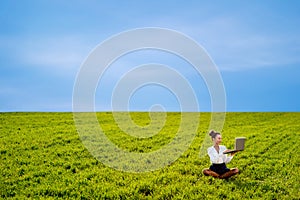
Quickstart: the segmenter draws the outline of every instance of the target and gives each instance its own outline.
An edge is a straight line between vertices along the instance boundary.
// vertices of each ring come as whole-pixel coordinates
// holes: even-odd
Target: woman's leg
[[[204,175],[208,176],[212,176],[216,178],[219,177],[219,174],[207,168],[202,171]]]
[[[231,168],[233,169],[229,169],[231,170],[225,173],[220,176],[219,177],[219,178],[224,179],[228,178],[236,174],[238,174],[239,171],[238,168]]]

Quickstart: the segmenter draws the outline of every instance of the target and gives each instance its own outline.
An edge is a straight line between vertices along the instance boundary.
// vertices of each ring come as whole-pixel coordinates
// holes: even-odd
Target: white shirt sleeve
[[[219,147],[219,154],[213,146],[208,148],[207,151],[210,158],[210,160],[211,162],[216,164],[227,163],[231,161],[233,157],[228,154],[223,154],[223,153],[227,148],[225,146],[221,145]]]

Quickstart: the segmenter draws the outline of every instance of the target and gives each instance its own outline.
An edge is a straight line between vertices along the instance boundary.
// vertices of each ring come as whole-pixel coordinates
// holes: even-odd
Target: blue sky
[[[300,111],[299,97],[300,79],[300,1],[270,1],[236,1],[232,0],[212,1],[90,1],[53,1],[1,1],[0,11],[0,111],[72,111],[72,97],[74,82],[82,64],[92,50],[100,43],[114,35],[127,30],[146,27],[160,27],[178,31],[190,37],[206,49],[218,68],[222,76],[226,92],[226,103],[227,111]],[[169,55],[159,52],[146,52],[125,56],[107,71],[103,84],[95,95],[97,110],[111,110],[111,93],[117,78],[136,65],[150,62],[165,63],[184,74],[196,92],[201,111],[210,111],[210,103],[209,92],[200,77],[193,77],[186,63],[175,56]],[[149,110],[151,106],[159,104],[163,105],[165,110],[175,111],[179,108],[178,101],[172,93],[164,88],[153,85],[145,87],[133,94],[129,102],[129,110]]]

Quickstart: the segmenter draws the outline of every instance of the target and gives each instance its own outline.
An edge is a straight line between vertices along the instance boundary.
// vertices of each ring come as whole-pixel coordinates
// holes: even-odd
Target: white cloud
[[[89,53],[97,44],[93,44],[87,38],[83,36],[78,36],[66,35],[64,36],[48,36],[30,37],[4,36],[0,38],[1,43],[0,45],[0,49],[8,63],[16,63],[15,67],[16,66],[22,68],[24,67],[32,69],[37,68],[40,70],[45,70],[50,73],[60,73],[64,74],[67,72],[77,72],[80,66]]]
[[[45,68],[49,68],[52,70],[73,70],[78,68],[85,58],[89,51],[91,47],[83,42],[81,38],[63,36],[65,37],[48,38],[42,39],[28,40],[23,43],[20,50],[21,52],[21,60],[25,63],[30,66],[35,66]]]
[[[170,21],[170,28],[176,27],[176,29],[190,37],[203,47],[215,62],[221,71],[238,71],[248,69],[252,69],[264,67],[272,67],[280,65],[284,65],[300,63],[299,50],[300,41],[297,32],[285,32],[285,30],[273,32],[267,28],[263,31],[258,28],[260,27],[253,27],[253,25],[248,25],[246,20],[241,16],[227,15],[229,16],[220,16],[212,17],[206,20],[202,19],[198,21],[182,22],[179,20]]]

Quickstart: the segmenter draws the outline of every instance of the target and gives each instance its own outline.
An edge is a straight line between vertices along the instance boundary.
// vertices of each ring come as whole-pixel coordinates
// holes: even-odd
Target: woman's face
[[[214,144],[219,145],[222,141],[222,136],[219,134],[215,136],[217,137],[214,138]]]

